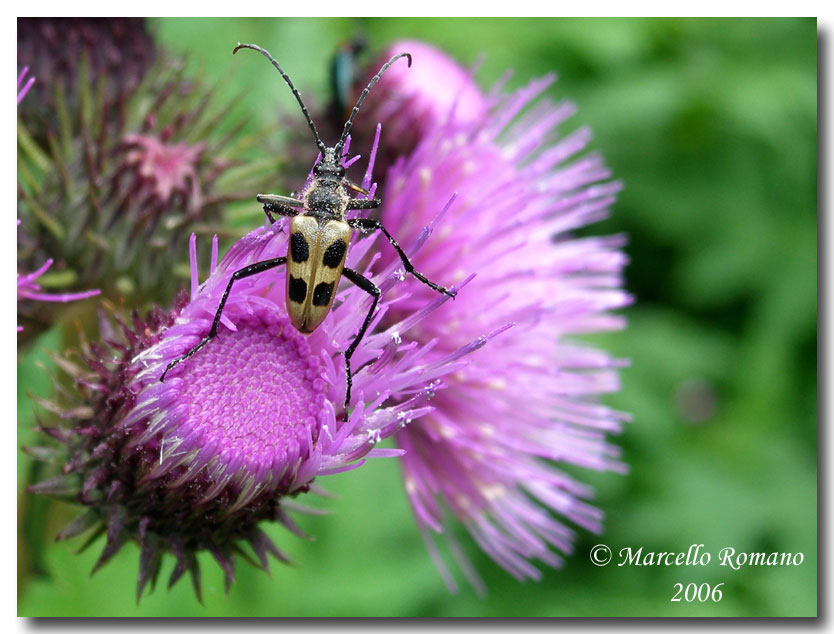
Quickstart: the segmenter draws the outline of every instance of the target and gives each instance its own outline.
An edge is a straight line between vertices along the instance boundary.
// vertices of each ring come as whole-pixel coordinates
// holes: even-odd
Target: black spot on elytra
[[[290,276],[288,289],[289,293],[289,299],[293,302],[301,304],[305,300],[307,292],[307,283],[303,279]]]
[[[309,258],[309,246],[303,234],[299,232],[291,233],[290,244],[291,256],[292,262],[303,263]]]
[[[347,248],[344,240],[338,239],[330,244],[325,251],[323,258],[323,265],[330,268],[337,268],[341,263],[344,257]]]
[[[313,305],[321,307],[323,306],[327,306],[330,302],[334,287],[334,283],[321,282],[314,288],[313,301]]]

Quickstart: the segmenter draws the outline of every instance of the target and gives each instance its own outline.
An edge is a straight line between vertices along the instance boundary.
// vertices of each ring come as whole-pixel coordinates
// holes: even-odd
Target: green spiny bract
[[[144,18],[89,18],[41,17],[35,18],[17,18],[17,58],[20,66],[28,66],[32,74],[37,80],[21,117],[31,134],[40,141],[45,141],[59,100],[74,115],[81,106],[79,78],[82,70],[80,60],[84,60],[85,79],[97,86],[108,108],[135,90],[159,54]]]
[[[257,136],[244,131],[244,122],[230,115],[235,101],[222,102],[202,80],[185,77],[181,63],[162,57],[134,90],[119,93],[114,101],[104,97],[103,81],[89,82],[89,67],[82,58],[78,75],[77,108],[71,107],[60,83],[54,86],[54,109],[46,123],[45,142],[38,142],[30,132],[24,113],[34,99],[30,96],[18,109],[19,263],[25,271],[52,257],[56,266],[41,279],[46,289],[100,288],[105,297],[129,299],[135,306],[151,301],[167,304],[184,282],[187,269],[184,246],[190,233],[227,235],[223,228],[227,202],[252,199],[253,193],[264,189],[266,176],[274,171],[274,161],[248,159]],[[37,324],[51,321],[40,306],[35,324],[23,306],[21,320],[30,336],[38,331]]]

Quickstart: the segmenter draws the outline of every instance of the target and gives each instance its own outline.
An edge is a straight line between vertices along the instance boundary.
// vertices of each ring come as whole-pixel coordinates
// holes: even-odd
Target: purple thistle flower
[[[362,320],[367,297],[360,291],[344,290],[341,295],[343,300],[315,333],[305,337],[291,325],[285,309],[284,272],[267,273],[236,282],[223,311],[221,333],[203,349],[171,371],[163,384],[158,380],[167,364],[194,346],[209,331],[214,314],[232,273],[250,264],[285,254],[288,246],[282,222],[255,231],[236,243],[202,286],[197,282],[195,246],[192,238],[192,297],[172,326],[163,333],[159,342],[135,358],[142,367],[130,387],[138,394],[135,405],[122,425],[134,435],[136,443],[145,445],[155,438],[164,442],[158,463],[147,477],[157,479],[182,465],[184,456],[190,456],[188,473],[181,477],[186,484],[208,465],[213,465],[209,479],[215,483],[206,499],[216,496],[227,484],[233,485],[239,496],[231,507],[243,506],[257,493],[292,494],[307,486],[315,476],[353,469],[364,455],[391,454],[372,447],[421,412],[427,396],[419,391],[446,371],[430,371],[422,376],[412,367],[421,355],[415,349],[404,352],[403,373],[382,376],[384,363],[357,375],[353,386],[359,401],[346,424],[341,422],[345,383],[342,351],[349,345]],[[398,346],[391,334],[379,333],[359,349],[364,361],[371,361],[389,347],[388,364],[393,363]],[[371,240],[354,246],[349,260],[358,265]],[[400,405],[389,409],[378,407],[391,398],[392,385],[397,385]]]
[[[395,264],[380,268],[374,279],[384,292],[371,330],[354,354],[353,409],[344,421],[345,368],[342,353],[352,342],[367,312],[370,297],[352,285],[341,290],[330,314],[313,334],[304,336],[291,325],[285,306],[285,273],[282,268],[236,281],[223,311],[219,335],[196,354],[174,367],[161,383],[163,369],[208,334],[217,306],[233,272],[251,264],[287,254],[287,236],[283,220],[252,232],[234,244],[218,264],[215,237],[208,277],[201,285],[198,278],[195,236],[190,241],[191,298],[181,300],[168,316],[156,313],[144,321],[134,318],[134,329],[121,324],[121,334],[102,321],[102,344],[88,345],[87,364],[98,378],[70,369],[87,400],[62,407],[62,418],[76,420],[71,428],[45,428],[46,433],[70,446],[70,456],[59,477],[33,486],[34,492],[67,494],[90,509],[59,535],[63,539],[95,526],[108,537],[96,569],[102,565],[129,539],[141,545],[138,593],[158,574],[162,552],[172,552],[178,561],[170,581],[171,585],[189,569],[200,591],[195,552],[208,549],[226,572],[227,588],[233,579],[233,556],[241,539],[249,542],[266,568],[267,552],[284,559],[257,525],[264,520],[279,521],[295,532],[299,530],[288,513],[291,497],[315,488],[314,478],[354,469],[367,457],[400,456],[403,450],[375,448],[376,444],[432,410],[429,402],[464,365],[460,357],[484,344],[482,337],[442,354],[404,339],[447,301],[445,295],[411,303],[414,310],[380,328],[380,320],[395,308],[384,293],[401,283]],[[349,250],[347,265],[363,272],[377,260],[373,239],[359,237]],[[371,192],[369,170],[362,184]]]
[[[429,348],[427,358],[441,358],[482,337],[495,337],[452,377],[432,402],[433,411],[395,435],[397,444],[406,452],[402,460],[406,491],[428,548],[450,589],[456,588],[431,539],[431,533],[444,533],[449,514],[463,523],[484,552],[519,579],[539,577],[533,558],[555,567],[562,561],[557,552],[570,553],[574,536],[564,520],[593,532],[601,531],[602,513],[584,501],[593,491],[558,468],[560,463],[598,470],[625,471],[618,449],[607,442],[607,434],[618,433],[628,416],[598,403],[599,395],[619,389],[618,370],[625,363],[578,340],[579,335],[623,328],[624,318],[609,313],[632,301],[622,287],[624,236],[573,238],[569,232],[605,217],[620,187],[597,154],[579,156],[591,137],[586,127],[554,141],[556,130],[576,109],[570,102],[556,104],[540,96],[556,78],[548,75],[509,95],[491,94],[488,112],[467,123],[450,115],[427,132],[411,155],[400,159],[386,175],[381,220],[406,245],[429,223],[437,225],[427,245],[414,255],[413,264],[428,277],[458,283],[474,272],[476,276],[458,296],[409,333],[411,343]],[[390,305],[380,324],[391,328],[429,298],[421,284],[408,280],[385,295]],[[474,588],[481,590],[482,583],[449,535],[450,546]],[[379,266],[390,266],[396,259],[383,250]],[[454,197],[444,216],[437,219],[439,207]]]

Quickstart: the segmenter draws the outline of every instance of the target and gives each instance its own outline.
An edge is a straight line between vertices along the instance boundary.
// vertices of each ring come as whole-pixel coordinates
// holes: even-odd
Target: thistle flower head
[[[19,246],[19,258],[29,270],[51,256],[66,276],[83,286],[101,288],[104,295],[168,303],[183,279],[170,273],[179,264],[184,276],[187,266],[181,246],[193,230],[205,235],[217,232],[228,202],[248,198],[263,187],[269,166],[244,160],[241,154],[251,137],[241,134],[243,125],[224,126],[231,105],[218,104],[207,85],[184,76],[181,63],[163,56],[141,85],[118,93],[118,102],[110,107],[86,85],[78,85],[79,99],[89,106],[73,112],[62,99],[48,112],[52,143],[42,146],[23,119],[18,127],[19,211],[27,241]],[[204,254],[209,240],[200,241]]]
[[[151,199],[161,206],[166,206],[176,194],[186,200],[185,207],[192,213],[201,207],[202,201],[199,171],[201,155],[205,148],[203,143],[190,144],[186,142],[170,143],[171,129],[169,128],[160,136],[137,134],[129,134],[124,137],[123,143],[126,150],[124,162],[127,169],[133,172],[133,177],[136,181],[134,194],[145,199]]]
[[[171,551],[178,560],[170,584],[189,569],[199,586],[195,552],[209,550],[226,572],[228,585],[233,579],[233,556],[242,540],[250,543],[265,567],[268,552],[284,559],[258,527],[261,521],[280,521],[293,531],[299,530],[286,510],[292,507],[291,497],[315,488],[315,478],[356,468],[368,456],[401,455],[401,450],[376,448],[377,443],[431,410],[430,401],[462,366],[461,357],[483,344],[479,339],[443,355],[430,354],[430,347],[407,342],[407,337],[448,299],[444,295],[416,305],[417,310],[381,329],[380,321],[393,307],[384,299],[373,319],[372,328],[354,353],[353,407],[347,418],[342,410],[345,390],[344,350],[352,343],[371,303],[368,294],[355,286],[342,289],[330,314],[316,331],[305,337],[292,327],[285,306],[285,272],[279,267],[235,281],[222,314],[218,335],[199,351],[172,368],[162,383],[162,371],[209,333],[215,312],[234,272],[256,262],[273,261],[287,253],[287,235],[282,221],[248,234],[231,247],[219,264],[215,239],[207,280],[199,283],[195,236],[190,243],[192,274],[190,299],[181,298],[169,314],[158,310],[143,321],[134,316],[132,327],[121,321],[116,329],[102,321],[102,343],[88,345],[84,356],[91,373],[65,363],[85,397],[84,403],[69,403],[61,410],[72,426],[43,430],[71,448],[61,476],[32,487],[35,492],[64,493],[89,509],[59,536],[67,537],[95,527],[108,538],[97,567],[105,563],[128,540],[138,541],[142,549],[138,592],[158,574],[162,553]],[[358,239],[348,253],[348,265],[362,272],[376,258],[370,255],[373,239]],[[373,279],[385,290],[402,284],[395,266],[382,267]],[[368,174],[362,185],[373,191]]]
[[[619,431],[626,416],[596,402],[601,394],[618,389],[617,368],[623,363],[580,341],[578,335],[621,328],[624,319],[609,312],[631,302],[622,288],[623,236],[574,238],[571,231],[605,217],[619,187],[598,155],[580,155],[591,135],[586,127],[559,138],[557,129],[576,109],[569,103],[556,104],[541,96],[554,79],[546,76],[509,95],[496,93],[487,112],[465,123],[449,116],[426,132],[412,154],[399,160],[388,172],[382,194],[382,222],[405,244],[433,220],[434,232],[412,263],[429,278],[456,283],[475,272],[468,287],[410,335],[420,344],[433,343],[429,357],[445,355],[478,337],[495,336],[471,358],[471,363],[448,378],[448,388],[437,394],[431,412],[396,435],[397,444],[406,452],[402,460],[406,489],[418,523],[449,587],[455,583],[437,556],[431,537],[452,517],[461,521],[488,555],[518,578],[538,578],[532,559],[556,566],[570,549],[574,533],[565,521],[592,531],[601,531],[601,513],[584,501],[592,490],[560,469],[560,464],[620,472],[625,468],[605,436]],[[391,292],[402,294],[382,319],[383,325],[396,322],[427,298],[423,286],[410,280]],[[472,567],[462,560],[464,571],[478,589],[482,585]],[[437,217],[440,206],[453,199],[442,219]],[[390,265],[394,258],[384,253],[378,265]]]
[[[141,445],[156,439],[165,446],[149,478],[160,478],[181,467],[187,455],[188,471],[178,477],[184,485],[199,476],[212,482],[205,499],[209,501],[231,486],[236,498],[226,502],[233,509],[243,507],[257,495],[286,495],[303,490],[319,473],[341,471],[370,451],[377,441],[394,431],[396,416],[365,418],[364,408],[358,407],[346,425],[339,422],[343,413],[335,405],[344,394],[344,368],[339,353],[346,347],[342,330],[332,322],[307,338],[293,327],[286,313],[283,271],[271,271],[235,282],[224,308],[219,335],[201,350],[172,369],[163,383],[158,380],[167,365],[195,346],[208,332],[221,298],[233,273],[253,263],[281,257],[288,250],[282,224],[255,231],[236,243],[202,286],[193,271],[191,299],[157,343],[135,358],[141,367],[132,386],[138,394],[135,406],[122,425],[132,430]],[[354,292],[335,311],[344,318],[345,304],[363,302]],[[356,387],[367,393],[368,387],[357,377]],[[370,386],[375,395],[382,392],[380,384]],[[192,260],[196,257],[192,239]]]

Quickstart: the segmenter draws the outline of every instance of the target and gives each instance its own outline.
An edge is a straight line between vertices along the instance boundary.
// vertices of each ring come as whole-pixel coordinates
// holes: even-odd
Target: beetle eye
[[[321,163],[315,163],[313,170],[313,174],[318,177],[321,173]]]
[[[345,168],[341,165],[339,165],[337,172],[338,177],[341,178],[345,176]]]

